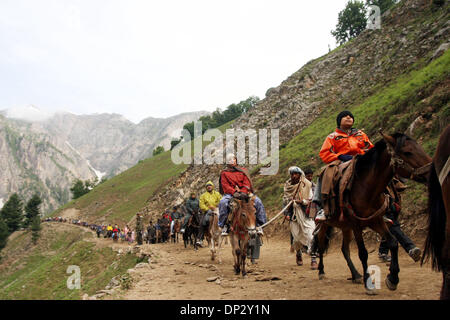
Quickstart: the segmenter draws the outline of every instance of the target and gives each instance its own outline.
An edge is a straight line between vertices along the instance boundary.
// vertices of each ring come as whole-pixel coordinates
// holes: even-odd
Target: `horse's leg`
[[[237,242],[238,242],[234,235],[233,234],[230,240],[232,248],[232,252],[234,259],[234,267],[235,273],[236,275],[240,273],[239,258],[240,254],[240,250]]]
[[[241,256],[242,274],[242,275],[244,278],[247,274],[246,269],[246,264],[245,264],[248,247],[248,238],[242,241]]]
[[[358,254],[363,267],[363,273],[364,285],[366,289],[367,287],[367,279],[369,278],[369,274],[367,273],[368,263],[367,264],[368,258],[368,253],[364,243],[364,240],[362,234],[362,229],[353,229],[353,231],[358,248]]]
[[[390,272],[386,278],[385,282],[387,286],[390,290],[396,290],[397,286],[399,282],[399,278],[398,275],[400,271],[398,259],[398,243],[394,236],[389,232],[388,228],[384,222],[381,217],[380,217],[376,223],[371,228],[378,233],[383,236],[386,240],[387,246],[390,250],[391,254],[391,260],[389,270]]]
[[[324,224],[322,224],[318,233],[315,237],[316,244],[318,247],[319,259],[318,272],[319,280],[321,280],[325,278],[324,266],[323,259],[323,255],[325,251],[326,247],[325,243],[326,237],[326,232],[329,227],[328,225]]]
[[[212,230],[208,230],[210,241],[209,240],[210,244],[211,256],[211,260],[214,261],[215,259],[215,242],[214,233],[213,235]]]
[[[353,283],[356,283],[361,284],[362,282],[362,277],[358,272],[355,267],[351,259],[350,254],[350,250],[349,246],[352,239],[352,233],[351,229],[344,229],[346,230],[342,230],[343,234],[343,238],[341,250],[347,262],[347,264],[350,270],[352,275],[352,279]]]

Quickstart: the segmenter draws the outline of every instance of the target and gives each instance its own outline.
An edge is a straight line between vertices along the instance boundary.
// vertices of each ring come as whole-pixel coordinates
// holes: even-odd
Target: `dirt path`
[[[217,299],[234,299],[238,300],[259,299],[386,299],[394,300],[401,299],[438,299],[442,277],[440,273],[432,272],[429,265],[422,267],[416,263],[401,249],[400,254],[400,283],[396,291],[389,291],[383,283],[388,271],[386,264],[379,262],[375,245],[368,245],[369,257],[369,265],[374,264],[381,268],[381,288],[377,296],[367,296],[362,285],[354,284],[346,279],[351,275],[339,248],[331,248],[324,261],[325,265],[326,279],[319,282],[317,272],[309,268],[310,258],[304,254],[305,265],[300,267],[295,264],[295,255],[289,251],[288,241],[266,239],[261,249],[261,258],[256,265],[248,265],[249,275],[245,278],[233,274],[231,246],[226,244],[221,251],[223,263],[211,262],[208,248],[202,248],[196,252],[191,248],[185,249],[182,244],[165,244],[144,245],[144,250],[149,250],[153,253],[150,264],[132,270],[133,284],[130,289],[121,291],[105,299]],[[356,245],[352,245],[352,257],[360,273],[361,265],[357,256]],[[208,282],[207,278],[218,277],[216,281]],[[280,280],[261,280],[279,277]]]

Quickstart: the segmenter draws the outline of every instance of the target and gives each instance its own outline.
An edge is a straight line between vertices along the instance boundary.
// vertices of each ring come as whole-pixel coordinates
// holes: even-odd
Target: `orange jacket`
[[[352,129],[351,133],[348,134],[338,128],[337,128],[335,132],[331,133],[326,139],[323,144],[319,154],[323,162],[328,163],[337,160],[339,155],[351,155],[364,154],[368,150],[372,148],[373,146],[366,134],[360,130],[356,129]]]

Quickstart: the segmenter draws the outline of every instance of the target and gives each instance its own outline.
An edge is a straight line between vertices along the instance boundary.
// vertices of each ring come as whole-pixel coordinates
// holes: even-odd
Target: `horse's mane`
[[[392,136],[396,141],[395,153],[399,153],[401,148],[403,147],[406,141],[415,141],[407,135],[399,132],[397,132],[392,135]]]
[[[372,166],[376,163],[381,152],[385,150],[387,146],[385,141],[382,139],[375,143],[374,147],[367,152],[363,155],[359,155],[357,156],[357,160],[355,168],[356,172],[358,173],[363,170],[365,170]]]

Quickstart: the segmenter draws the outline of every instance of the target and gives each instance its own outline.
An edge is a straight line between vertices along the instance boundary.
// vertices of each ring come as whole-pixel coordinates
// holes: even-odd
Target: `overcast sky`
[[[148,117],[166,117],[189,111],[223,109],[252,95],[263,98],[267,89],[278,85],[307,62],[328,52],[328,45],[335,49],[336,43],[330,32],[336,26],[338,12],[344,8],[347,0],[312,1],[288,0],[222,0],[157,1],[117,0],[0,0],[0,110],[32,104],[45,111],[65,110],[77,114],[118,113],[135,122]]]

